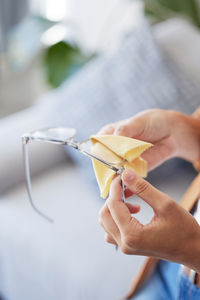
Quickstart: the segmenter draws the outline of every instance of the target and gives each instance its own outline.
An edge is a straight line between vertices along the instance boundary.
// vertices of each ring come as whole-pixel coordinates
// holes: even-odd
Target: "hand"
[[[100,130],[98,134],[110,134],[121,135],[134,138],[153,143],[155,145],[143,153],[142,157],[148,162],[148,169],[150,170],[156,167],[168,159],[175,157],[180,157],[192,162],[200,158],[200,121],[191,117],[175,111],[170,111],[155,109],[151,110],[148,110],[138,114],[131,118],[107,125]]]
[[[111,184],[110,195],[100,213],[99,223],[103,228],[106,233],[106,238],[107,242],[118,245],[123,253],[149,256],[168,260],[181,263],[199,272],[200,272],[200,228],[197,222],[191,215],[172,199],[167,195],[159,191],[149,183],[135,174],[130,169],[123,172],[123,181],[130,190],[141,198],[153,208],[154,212],[154,218],[146,225],[142,225],[137,219],[133,217],[127,204],[123,203],[121,195],[122,193],[119,177],[115,177]],[[135,209],[134,213],[138,212]]]

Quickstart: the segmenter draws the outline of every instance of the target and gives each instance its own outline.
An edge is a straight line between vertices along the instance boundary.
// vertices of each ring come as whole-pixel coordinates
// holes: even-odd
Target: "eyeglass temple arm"
[[[37,213],[42,217],[48,221],[48,222],[53,223],[54,221],[54,220],[45,214],[40,211],[35,205],[32,196],[32,190],[30,172],[30,163],[29,158],[28,143],[30,140],[30,138],[26,136],[23,136],[22,138],[23,150],[23,154],[24,168],[26,179],[26,186],[30,203],[32,207],[35,211]]]

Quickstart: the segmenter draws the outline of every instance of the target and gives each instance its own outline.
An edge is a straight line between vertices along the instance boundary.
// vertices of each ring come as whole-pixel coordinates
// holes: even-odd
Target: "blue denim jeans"
[[[199,288],[191,282],[185,274],[183,269],[181,268],[179,264],[172,263],[163,261],[160,261],[157,267],[155,272],[152,276],[137,295],[131,299],[138,300],[196,300],[200,300],[200,288]]]
[[[186,275],[184,271],[181,271],[178,280],[178,293],[177,300],[183,300],[181,299],[188,300],[199,300],[200,298],[200,288],[194,284],[190,282],[190,281]]]

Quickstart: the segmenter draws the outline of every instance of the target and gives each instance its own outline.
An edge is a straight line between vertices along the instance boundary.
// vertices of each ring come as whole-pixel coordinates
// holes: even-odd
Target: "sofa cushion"
[[[151,31],[147,23],[143,22],[140,26],[126,37],[113,55],[103,55],[95,59],[85,67],[75,76],[65,82],[62,86],[45,97],[46,101],[43,101],[43,114],[46,121],[50,126],[66,126],[76,128],[78,133],[77,138],[79,140],[86,139],[92,134],[97,132],[103,125],[123,119],[131,116],[142,110],[156,107],[166,109],[175,109],[187,113],[192,113],[199,104],[200,90],[174,63],[168,56],[164,55],[153,40]],[[88,160],[72,149],[67,149],[76,162],[86,170],[90,178],[95,178],[91,174],[91,165]]]

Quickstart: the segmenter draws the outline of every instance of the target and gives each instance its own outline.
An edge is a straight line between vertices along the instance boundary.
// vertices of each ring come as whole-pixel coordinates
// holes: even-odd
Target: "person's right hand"
[[[171,111],[155,109],[147,110],[132,117],[115,123],[104,126],[98,133],[100,135],[109,134],[120,135],[138,139],[154,144],[154,146],[145,151],[142,156],[148,163],[148,169],[150,170],[156,167],[165,161],[173,157],[180,157],[192,162],[200,159],[200,121],[191,117],[175,111]]]
[[[149,223],[144,225],[139,222],[131,213],[138,213],[138,207],[131,206],[131,211],[127,203],[122,202],[122,189],[119,176],[116,176],[112,181],[109,196],[106,201],[99,214],[99,223],[105,232],[106,241],[119,247],[122,252],[129,255],[143,255],[175,262],[183,264],[199,273],[200,271],[200,227],[194,217],[177,203],[168,195],[160,191],[145,180],[134,173],[131,169],[123,171],[122,179],[127,188],[138,196],[151,206],[154,212],[154,216]]]

